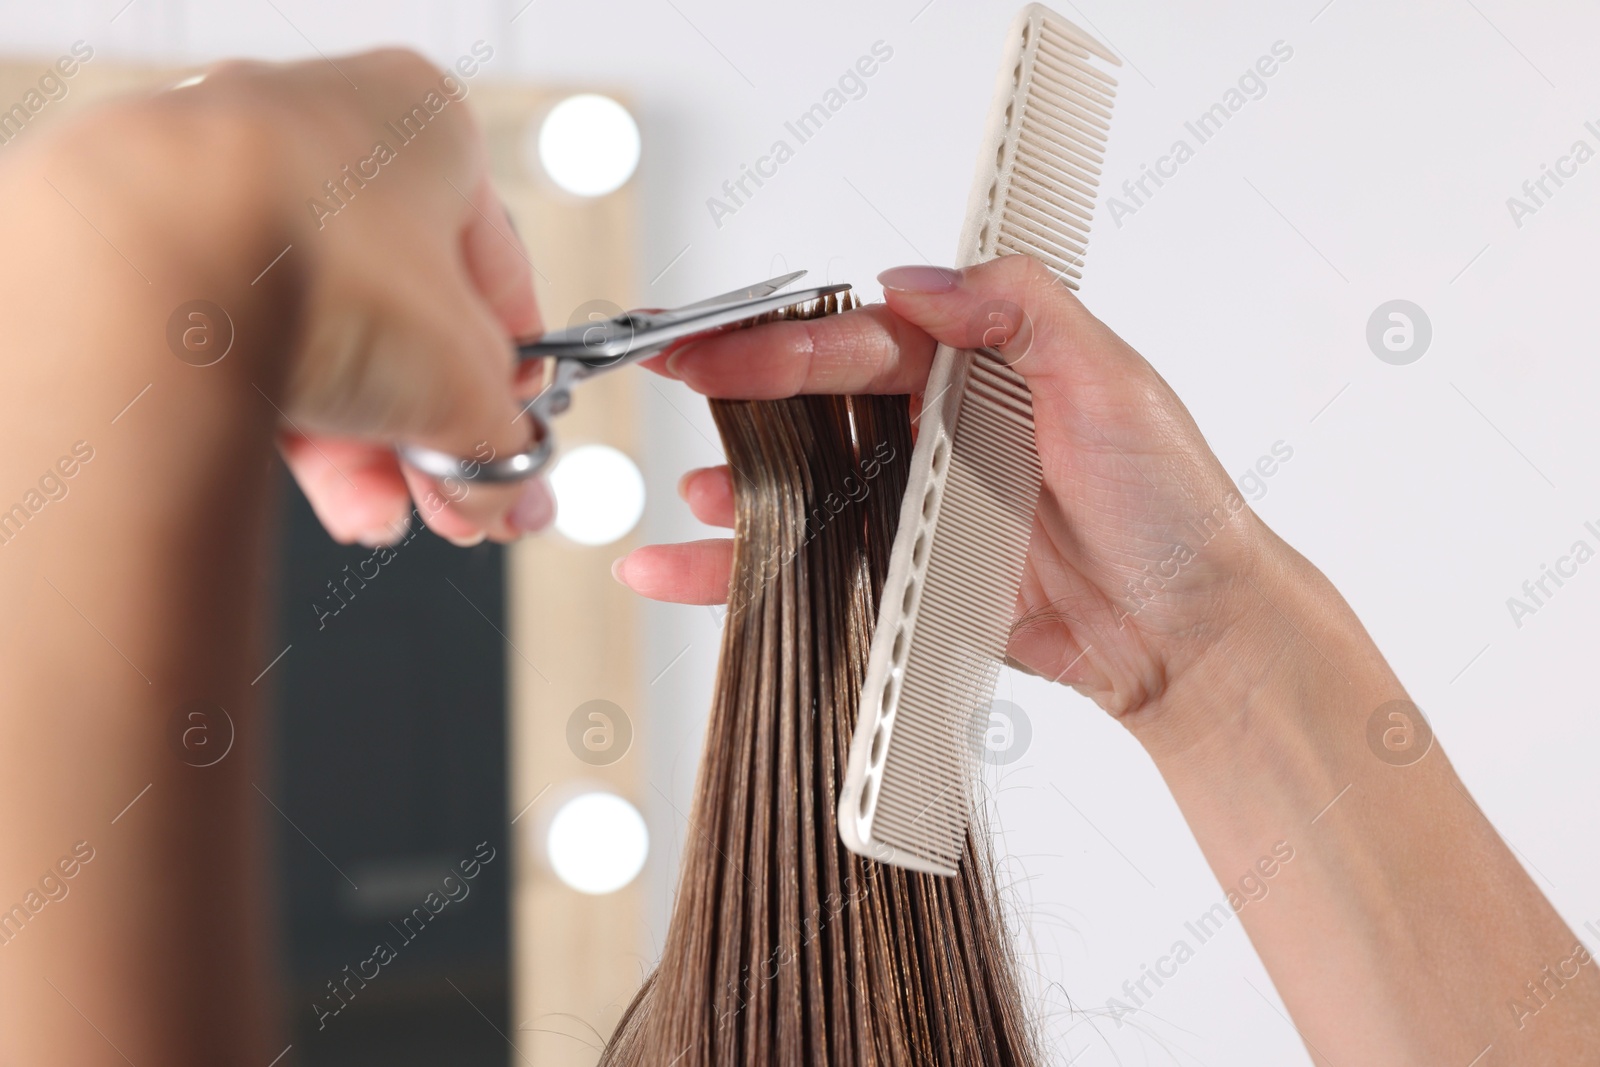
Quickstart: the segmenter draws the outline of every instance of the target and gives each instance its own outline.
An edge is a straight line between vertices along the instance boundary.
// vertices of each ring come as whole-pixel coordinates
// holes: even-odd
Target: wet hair
[[[628,1006],[600,1062],[604,1065],[924,1065],[1029,1067],[1043,1062],[1027,1017],[984,839],[970,830],[958,876],[939,877],[870,862],[840,844],[835,814],[882,584],[899,514],[912,442],[908,398],[807,396],[775,401],[712,401],[735,486],[735,548],[716,688],[683,853],[680,880],[660,963]]]

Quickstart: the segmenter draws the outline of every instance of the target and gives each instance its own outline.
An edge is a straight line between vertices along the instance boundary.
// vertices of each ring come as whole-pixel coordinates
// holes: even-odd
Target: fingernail
[[[670,352],[667,356],[663,366],[669,376],[675,379],[682,380],[682,363],[687,353],[691,352],[696,346],[693,342],[679,346]]]
[[[687,501],[688,488],[691,480],[701,473],[704,468],[696,468],[688,471],[682,475],[677,484],[676,491],[681,500]]]
[[[614,560],[611,565],[611,574],[616,581],[626,586],[628,584],[625,577],[625,565],[627,558],[625,555]]]
[[[555,506],[552,494],[543,479],[535,478],[525,483],[520,492],[517,500],[508,513],[507,521],[514,530],[523,533],[537,532],[548,526],[554,517]]]
[[[877,280],[884,289],[899,292],[923,294],[934,294],[952,291],[961,283],[962,273],[954,269],[923,265],[908,265],[888,269],[878,275]]]
[[[521,237],[520,232],[508,206],[501,197],[500,205],[508,227],[520,246],[522,246],[524,252],[526,252],[526,247],[525,243]]]
[[[362,546],[370,548],[389,547],[404,539],[410,529],[410,513],[408,512],[392,523],[384,524],[366,532],[357,539]]]
[[[205,81],[209,73],[203,71],[183,78],[166,87],[167,91],[174,91],[185,88],[196,86]]]
[[[476,546],[484,542],[487,536],[486,531],[480,530],[474,534],[464,538],[449,537],[445,538],[452,544],[458,547],[464,548],[468,548]]]

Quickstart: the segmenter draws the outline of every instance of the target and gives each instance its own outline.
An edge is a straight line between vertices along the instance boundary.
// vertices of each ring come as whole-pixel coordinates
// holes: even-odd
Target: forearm
[[[1156,761],[1318,1063],[1377,1065],[1579,1063],[1600,1048],[1600,971],[1517,862],[1465,790],[1439,745],[1405,748],[1408,705],[1386,707],[1369,743],[1369,722],[1384,704],[1407,699],[1400,684],[1342,598],[1316,569],[1268,534],[1265,563],[1242,584],[1241,596],[1255,602],[1221,644],[1145,714],[1135,731]]]
[[[36,1064],[268,1062],[280,1049],[269,1032],[260,829],[273,814],[256,791],[266,737],[256,681],[271,654],[260,641],[274,426],[282,323],[263,313],[270,299],[282,301],[293,270],[250,283],[274,253],[269,226],[245,209],[249,185],[227,143],[154,106],[128,106],[60,139],[4,160],[0,176],[0,282],[8,310],[1,323],[0,508],[9,509],[0,551],[0,667],[5,745],[0,751],[0,807],[7,815],[7,847],[0,855],[0,909],[23,903],[25,915],[0,928],[0,1057]],[[179,305],[199,298],[227,308],[236,336],[226,357],[208,368],[181,361],[168,344],[168,320]],[[189,700],[226,710],[236,736],[228,752],[224,719],[176,721]],[[93,856],[68,878],[53,866],[80,841]]]

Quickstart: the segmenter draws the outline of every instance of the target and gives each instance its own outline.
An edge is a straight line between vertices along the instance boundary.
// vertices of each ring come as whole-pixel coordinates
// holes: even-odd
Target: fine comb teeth
[[[1041,482],[1029,388],[999,353],[988,350],[961,352],[940,345],[933,361],[894,547],[875,630],[839,808],[841,838],[851,850],[882,862],[947,875],[957,873],[972,802],[970,783],[1015,611]],[[1008,254],[1026,254],[1043,261],[1070,289],[1078,288],[1117,83],[1101,68],[1121,63],[1086,33],[1038,3],[1022,9],[1012,27],[969,202],[957,263],[963,267]]]

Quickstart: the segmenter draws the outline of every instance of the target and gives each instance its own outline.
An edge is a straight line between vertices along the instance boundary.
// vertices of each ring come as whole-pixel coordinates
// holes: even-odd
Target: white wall
[[[1514,626],[1505,599],[1600,523],[1600,475],[1595,468],[1595,239],[1600,230],[1600,161],[1589,163],[1538,213],[1515,226],[1505,200],[1580,137],[1600,148],[1600,80],[1587,51],[1600,32],[1600,11],[1578,2],[1235,0],[1205,5],[1061,0],[1058,7],[1127,57],[1107,170],[1114,187],[1154,159],[1277,40],[1294,55],[1247,106],[1135,215],[1097,226],[1083,297],[1169,377],[1230,469],[1241,474],[1280,440],[1294,449],[1255,508],[1333,577],[1382,645],[1482,805],[1574,928],[1600,920],[1600,817],[1593,763],[1600,732],[1590,681],[1600,601],[1600,564],[1587,565],[1536,615]],[[670,304],[798,266],[863,287],[887,265],[951,258],[1010,2],[976,0],[744,5],[704,0],[557,1],[493,3],[310,3],[173,3],[139,0],[108,24],[123,0],[47,5],[4,0],[0,12],[9,50],[53,52],[80,36],[110,50],[186,61],[230,53],[287,56],[403,41],[448,60],[479,36],[507,49],[507,69],[542,80],[617,86],[633,94],[645,133],[641,292],[649,303]],[[999,815],[1059,1063],[1309,1063],[1236,922],[1203,948],[1127,1027],[1104,1018],[1105,1001],[1222,895],[1150,763],[1122,731],[1074,693],[1008,676],[1000,694],[1023,707],[1036,731],[1030,752],[1004,776]],[[686,810],[714,666],[717,624],[705,608],[652,608],[646,678],[689,649],[651,689],[652,781]],[[659,539],[703,536],[671,491],[681,469],[718,459],[704,405],[666,383],[641,381],[656,447],[644,459],[654,499],[647,527]],[[895,50],[862,99],[852,102],[736,215],[715,226],[705,203],[879,39]],[[1416,301],[1433,322],[1432,349],[1409,367],[1380,363],[1364,342],[1368,315],[1393,297]],[[671,864],[657,863],[656,937],[664,921]],[[664,802],[650,813],[659,836],[682,826]]]

